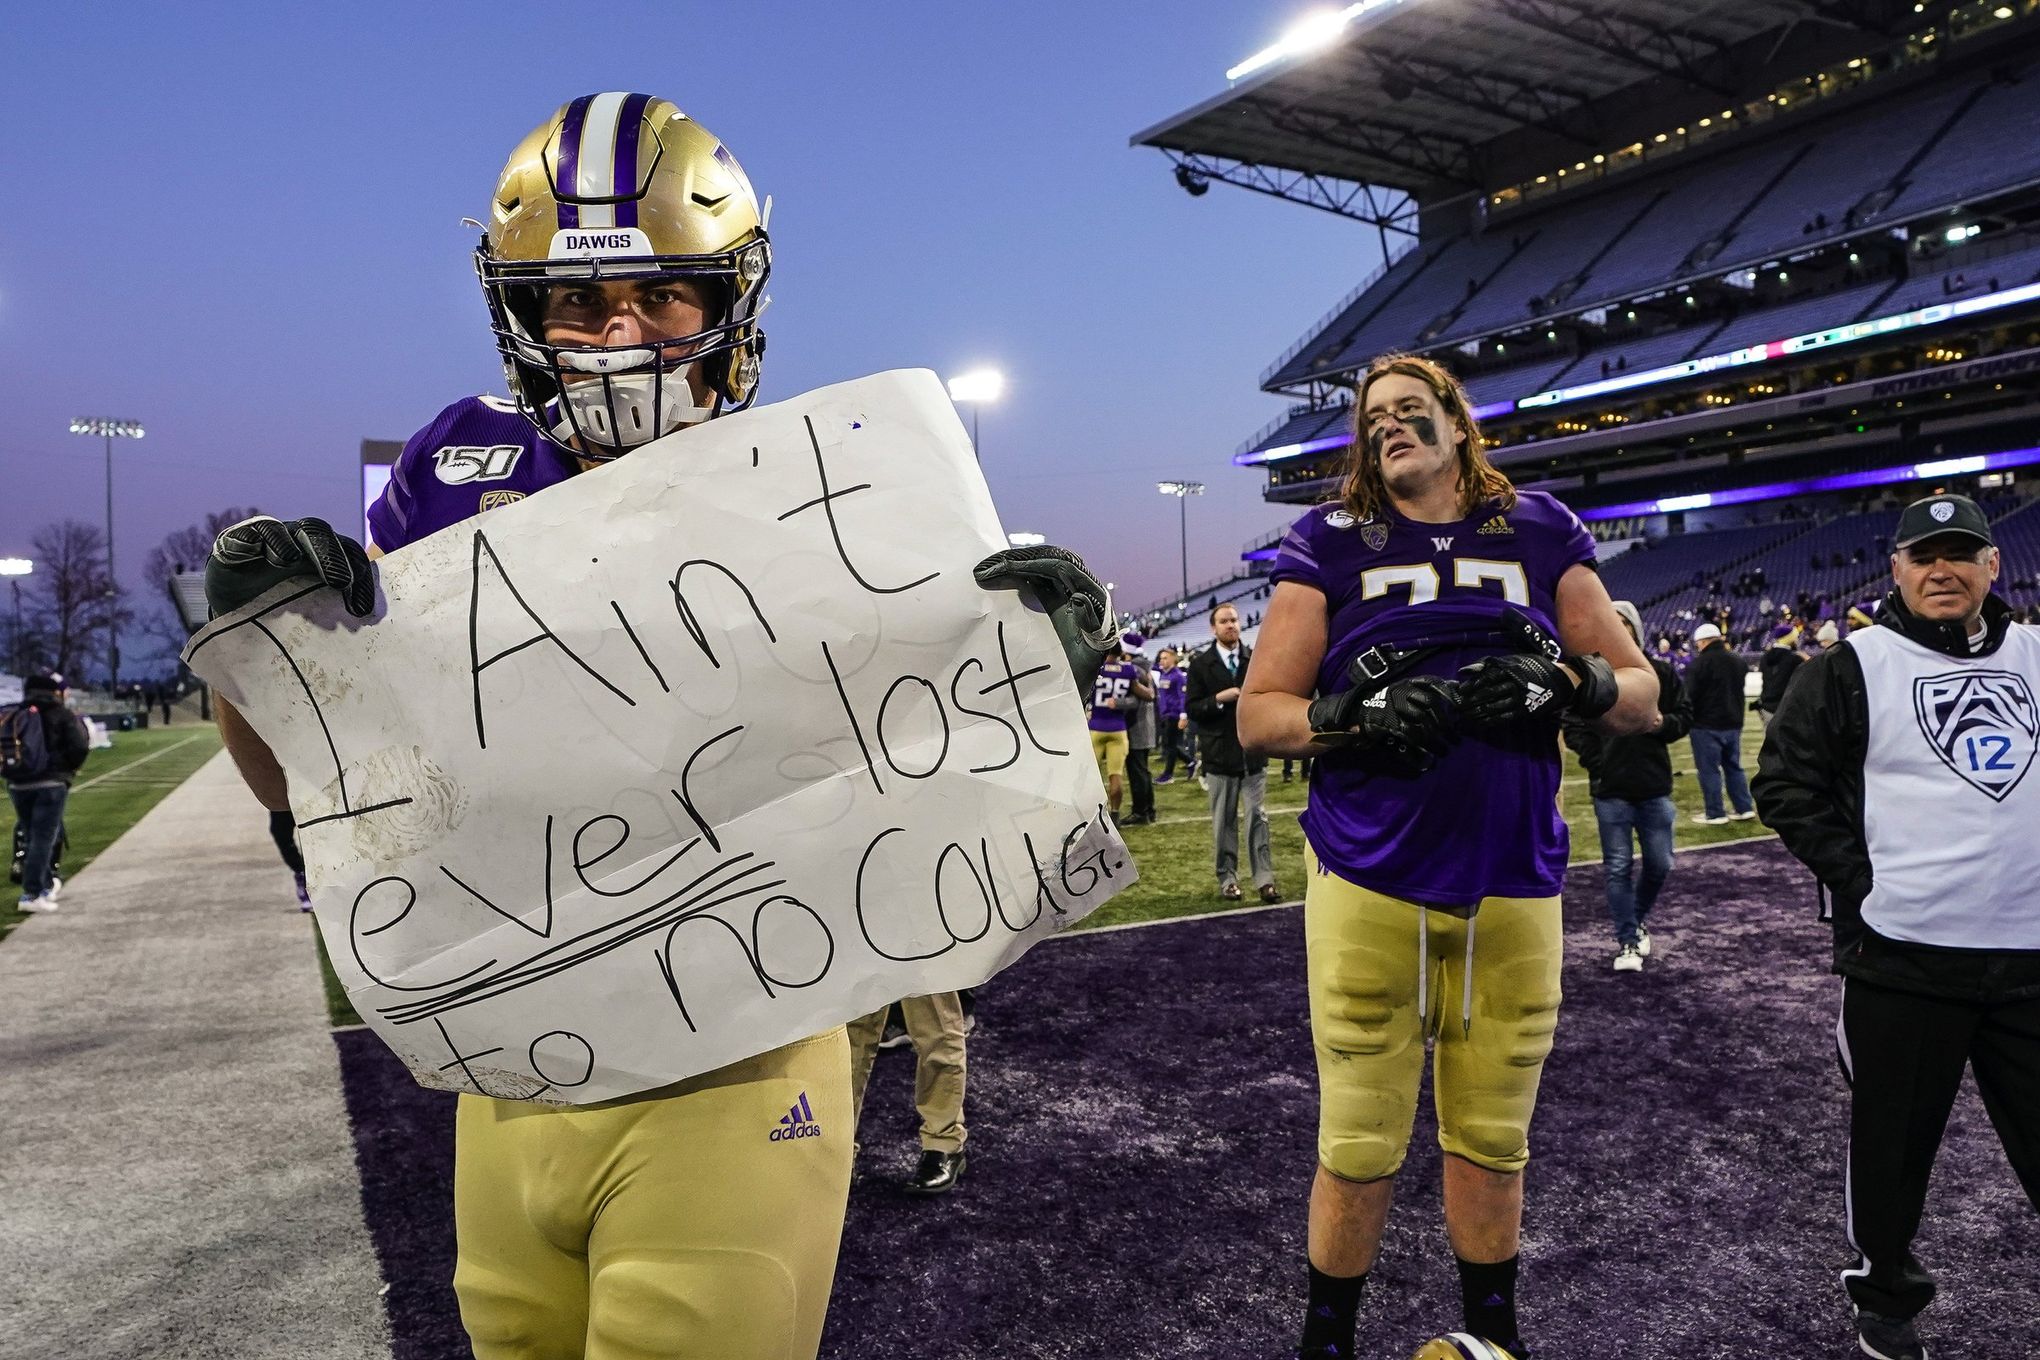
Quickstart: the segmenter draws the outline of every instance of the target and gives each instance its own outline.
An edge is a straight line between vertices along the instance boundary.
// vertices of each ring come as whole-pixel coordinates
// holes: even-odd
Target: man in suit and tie
[[[1197,725],[1200,754],[1206,774],[1213,821],[1216,871],[1221,898],[1236,902],[1243,896],[1238,881],[1238,819],[1244,803],[1252,877],[1262,901],[1272,903],[1281,900],[1274,874],[1269,823],[1265,813],[1266,759],[1243,754],[1236,728],[1237,706],[1252,650],[1241,641],[1240,617],[1232,604],[1219,604],[1209,615],[1215,644],[1199,653],[1189,665],[1186,686],[1186,710]]]

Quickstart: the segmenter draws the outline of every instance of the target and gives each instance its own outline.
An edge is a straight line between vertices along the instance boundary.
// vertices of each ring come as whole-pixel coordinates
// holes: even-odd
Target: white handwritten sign
[[[1107,816],[1074,685],[1049,622],[1017,593],[981,589],[970,568],[1005,539],[959,422],[932,373],[887,373],[713,422],[412,544],[380,562],[380,598],[369,620],[347,618],[334,592],[293,582],[199,632],[185,657],[243,712],[286,769],[321,932],[352,1003],[425,1085],[576,1105],[652,1089],[809,1035],[897,998],[977,984],[1134,881],[1135,867]]]

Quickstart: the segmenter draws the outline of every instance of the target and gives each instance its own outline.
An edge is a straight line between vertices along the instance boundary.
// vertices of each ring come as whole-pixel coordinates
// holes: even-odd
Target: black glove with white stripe
[[[1376,688],[1361,686],[1313,700],[1306,715],[1316,739],[1339,749],[1370,753],[1376,758],[1368,763],[1379,772],[1408,777],[1428,771],[1460,739],[1457,686],[1451,681],[1429,676],[1414,676]]]
[[[1503,636],[1520,650],[1472,663],[1460,670],[1458,677],[1461,712],[1467,723],[1478,728],[1522,724],[1556,728],[1563,716],[1594,719],[1613,707],[1619,695],[1612,667],[1599,654],[1565,655],[1558,638],[1525,612],[1512,606],[1503,613]]]
[[[285,523],[269,516],[257,516],[228,527],[217,536],[206,565],[205,592],[213,617],[233,612],[285,581],[303,578],[337,589],[349,614],[357,618],[369,615],[375,607],[376,585],[373,569],[362,545],[332,529],[325,521],[309,517]]]

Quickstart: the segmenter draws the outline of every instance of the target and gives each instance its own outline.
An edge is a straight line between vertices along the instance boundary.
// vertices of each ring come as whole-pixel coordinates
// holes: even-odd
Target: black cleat
[[[1880,1360],[1926,1360],[1927,1351],[1920,1339],[1912,1319],[1890,1317],[1854,1307],[1854,1319],[1862,1353]]]
[[[906,1193],[922,1196],[946,1194],[956,1186],[965,1168],[967,1158],[963,1152],[946,1153],[924,1149],[914,1176],[904,1186]]]

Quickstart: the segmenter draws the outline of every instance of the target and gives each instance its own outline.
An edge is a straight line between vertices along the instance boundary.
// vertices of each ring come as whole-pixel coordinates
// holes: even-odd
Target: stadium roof
[[[1354,208],[1363,188],[1401,191],[1427,201],[1514,183],[1524,169],[1618,146],[1674,117],[1764,93],[1781,69],[1801,70],[1808,60],[1883,45],[1926,20],[1909,0],[1366,0],[1308,19],[1281,42],[1232,68],[1227,91],[1132,138],[1173,155],[1187,190],[1213,177],[1375,221],[1380,215]],[[1944,11],[1947,0],[1934,0],[1925,11]]]

